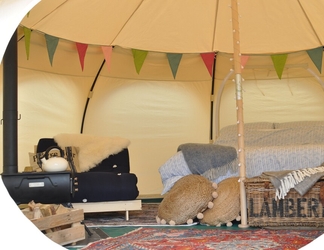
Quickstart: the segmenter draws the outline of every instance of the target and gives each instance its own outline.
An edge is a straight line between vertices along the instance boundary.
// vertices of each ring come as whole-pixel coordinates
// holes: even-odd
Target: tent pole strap
[[[17,148],[18,142],[18,134],[17,136],[18,128],[18,113],[17,109],[18,105],[17,103],[18,97],[18,70],[17,47],[17,29],[11,38],[4,55],[3,60],[3,116],[2,120],[3,128],[3,174],[13,174],[18,173],[18,152]]]
[[[211,94],[211,100],[210,117],[210,143],[213,143],[214,140],[213,139],[214,135],[213,134],[214,114],[213,114],[214,112],[213,108],[214,106],[214,92],[215,78],[215,74],[216,62],[217,52],[215,52],[214,55],[213,67],[212,76]]]
[[[89,93],[85,106],[82,120],[81,125],[80,133],[82,134],[83,132],[85,118],[89,102],[92,96],[92,94],[90,95]],[[90,89],[90,92],[91,94],[94,88],[100,73],[105,63],[105,60],[104,60],[101,65],[98,71],[94,80]]]

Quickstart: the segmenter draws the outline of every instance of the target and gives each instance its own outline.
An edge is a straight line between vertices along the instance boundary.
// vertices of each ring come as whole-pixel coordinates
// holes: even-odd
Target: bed
[[[265,122],[245,123],[244,128],[245,158],[246,162],[246,177],[250,178],[258,176],[267,171],[295,170],[304,168],[320,166],[324,161],[324,121],[296,121],[279,123]],[[214,182],[218,183],[223,180],[230,177],[239,176],[238,162],[237,153],[234,158],[230,158],[221,165],[213,163],[210,159],[204,158],[200,159],[201,163],[211,162],[209,170],[205,167],[199,171],[199,160],[196,159],[196,166],[192,166],[192,162],[179,146],[179,150],[160,167],[159,171],[163,185],[162,195],[169,191],[175,182],[184,176],[191,174],[199,174]],[[221,129],[219,135],[214,144],[227,149],[235,149],[237,152],[237,125],[231,125]],[[222,151],[215,151],[215,154],[220,156]]]

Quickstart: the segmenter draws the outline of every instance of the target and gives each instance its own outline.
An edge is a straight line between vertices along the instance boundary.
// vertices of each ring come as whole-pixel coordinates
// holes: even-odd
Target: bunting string
[[[54,56],[58,45],[61,38],[55,37],[48,34],[44,34],[45,39],[48,53],[50,64],[53,65]],[[278,78],[281,79],[283,71],[284,70],[288,54],[275,54],[271,56],[272,62],[277,74]],[[134,61],[134,65],[137,73],[139,74],[143,66],[149,51],[140,50],[133,48],[132,51]],[[314,64],[320,73],[322,68],[323,47],[320,47],[312,49],[306,51],[311,60]],[[176,77],[181,60],[183,54],[179,53],[166,53],[170,68],[174,79],[176,79]],[[205,66],[211,77],[213,73],[213,67],[215,52],[210,52],[208,53],[201,53],[200,55]],[[79,58],[82,72],[85,66],[85,61],[88,44],[79,43],[75,41],[76,49],[78,53]],[[32,33],[33,30],[23,27],[24,34],[25,38],[25,45],[27,60],[29,59],[30,53],[30,45]],[[113,46],[101,46],[102,51],[109,71],[110,70],[111,60],[111,56],[113,52]],[[246,55],[242,55],[241,59],[242,63],[242,70],[250,57]]]

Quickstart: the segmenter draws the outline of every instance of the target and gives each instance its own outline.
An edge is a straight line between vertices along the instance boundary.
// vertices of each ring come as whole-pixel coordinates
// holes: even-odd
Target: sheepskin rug
[[[82,134],[72,134],[62,133],[55,136],[54,135],[54,139],[58,145],[62,148],[71,146],[77,148],[79,165],[77,171],[80,172],[84,172],[88,171],[110,155],[116,154],[126,148],[130,145],[130,141],[127,139],[119,137],[107,137],[90,135]]]

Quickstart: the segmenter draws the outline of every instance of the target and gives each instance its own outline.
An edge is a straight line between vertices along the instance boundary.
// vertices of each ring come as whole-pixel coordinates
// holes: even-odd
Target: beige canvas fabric
[[[135,0],[130,2],[126,0],[115,0],[90,2],[86,0],[75,1],[63,0],[58,1],[42,0],[21,23],[25,26],[58,37],[87,44],[100,45],[116,45],[127,48],[133,48],[151,51],[182,53],[191,53],[217,51],[229,53],[233,51],[233,37],[231,5],[231,0],[215,0],[202,3],[195,0],[161,0],[151,1]],[[323,45],[324,39],[324,33],[322,28],[323,18],[321,14],[324,7],[324,2],[316,0],[289,1],[271,0],[256,1],[251,0],[239,1],[240,44],[242,53],[249,53],[258,54],[288,52],[314,48]]]

